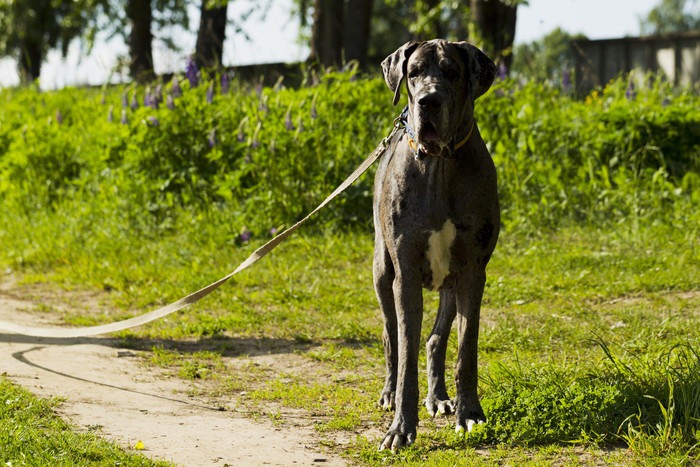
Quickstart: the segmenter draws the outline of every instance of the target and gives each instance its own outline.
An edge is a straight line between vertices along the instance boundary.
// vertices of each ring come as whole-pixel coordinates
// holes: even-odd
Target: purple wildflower
[[[155,104],[156,108],[163,102],[163,97],[162,92],[163,88],[162,84],[159,83],[156,87],[152,95],[152,98]]]
[[[625,94],[628,101],[629,100],[630,101],[635,100],[637,94],[635,89],[634,82],[630,81]]]
[[[256,138],[252,141],[251,146],[253,149],[257,149],[260,145],[260,143],[256,136]]]
[[[216,128],[213,128],[210,132],[208,136],[208,139],[209,147],[212,148],[216,145],[217,141],[216,134]]]
[[[173,76],[172,81],[171,89],[171,93],[173,97],[178,97],[182,96],[182,90],[179,83],[177,76]]]
[[[291,109],[289,109],[286,114],[285,117],[285,127],[288,131],[292,131],[295,130],[295,126],[292,122],[291,115]]]
[[[228,72],[224,72],[221,76],[221,93],[223,94],[227,94],[229,90],[230,82],[230,80]]]
[[[147,119],[150,124],[155,127],[159,126],[159,120],[154,116],[149,116]]]
[[[128,93],[125,91],[122,95],[122,106],[123,108],[127,108],[129,104]]]
[[[271,237],[275,237],[277,235],[278,229],[275,227],[271,227],[269,231],[269,234]]]
[[[499,80],[505,80],[507,77],[508,72],[507,68],[504,63],[499,63],[497,73]]]
[[[173,95],[172,94],[168,94],[166,100],[166,106],[169,110],[173,110],[175,108],[175,104]]]
[[[124,125],[128,124],[128,118],[126,109],[122,109],[121,116],[121,124],[125,124]]]
[[[107,119],[109,123],[112,123],[113,121],[113,106],[110,106]]]
[[[670,105],[670,98],[666,97],[665,97],[662,102],[662,107],[666,108],[667,107]]]
[[[310,115],[312,119],[316,119],[318,117],[316,104],[315,99],[312,103],[311,109],[310,111]]]
[[[136,90],[133,94],[131,100],[130,107],[132,111],[137,109],[139,106],[137,98]]]
[[[185,73],[187,78],[190,83],[191,88],[197,87],[199,83],[199,71],[194,59],[191,55],[187,60],[186,65],[186,69]]]
[[[101,94],[101,98],[100,101],[101,105],[105,105],[106,102],[106,98],[104,90]]]
[[[570,73],[568,69],[564,69],[562,73],[562,87],[564,92],[567,93],[571,90],[571,84]]]
[[[207,89],[206,94],[206,100],[207,104],[211,104],[213,102],[214,90],[214,84],[215,83],[211,82]]]
[[[59,108],[56,112],[55,119],[56,117],[56,121],[60,126],[63,122],[63,116]]]
[[[144,107],[151,107],[152,105],[152,97],[150,87],[147,87],[144,96]]]
[[[252,234],[247,228],[248,227],[243,227],[243,231],[238,235],[237,240],[238,242],[242,243],[246,243],[251,240]]]
[[[237,140],[240,144],[240,142],[245,142],[245,135],[244,135],[242,127],[240,127],[238,132],[237,135]]]

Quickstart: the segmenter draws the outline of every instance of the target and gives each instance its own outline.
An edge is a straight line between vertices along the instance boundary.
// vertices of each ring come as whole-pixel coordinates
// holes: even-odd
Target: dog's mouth
[[[444,148],[444,144],[441,139],[440,135],[436,126],[431,121],[425,121],[420,127],[418,134],[418,143],[420,150],[427,154],[440,154]]]

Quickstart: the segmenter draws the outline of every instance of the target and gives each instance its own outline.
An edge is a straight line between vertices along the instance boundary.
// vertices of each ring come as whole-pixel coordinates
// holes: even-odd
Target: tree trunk
[[[21,43],[19,47],[19,55],[17,65],[21,84],[30,84],[39,78],[43,59],[42,45],[30,39]]]
[[[484,52],[498,63],[504,65],[508,71],[512,63],[512,50],[515,33],[517,10],[517,5],[511,6],[500,0],[471,0],[471,12],[478,38],[482,40]]]
[[[311,47],[311,52],[308,60],[313,63],[317,63],[322,66],[326,67],[333,66],[338,66],[342,63],[343,10],[344,10],[342,1],[336,0],[315,0],[314,15],[314,22],[312,30]]]
[[[370,32],[370,25],[373,0],[348,0],[343,33],[344,41],[345,61],[357,60],[360,69],[367,69],[367,61],[368,47]]]
[[[222,64],[223,47],[227,20],[227,15],[228,1],[221,7],[209,8],[206,7],[207,0],[202,0],[201,11],[201,15],[196,44],[195,53],[195,60],[199,68],[220,68]]]
[[[152,47],[153,37],[151,27],[152,19],[151,0],[128,0],[126,7],[126,14],[130,24],[131,28],[128,41],[129,42],[130,64],[130,74],[133,80],[137,82],[148,82],[154,78]]]

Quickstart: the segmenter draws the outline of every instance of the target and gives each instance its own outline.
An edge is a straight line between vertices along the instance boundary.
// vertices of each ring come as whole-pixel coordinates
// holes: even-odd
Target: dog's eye
[[[413,68],[409,70],[409,74],[408,75],[410,79],[417,78],[422,72],[422,68],[418,67],[413,67]]]
[[[449,80],[453,81],[459,78],[459,72],[457,69],[453,68],[449,68],[444,71],[444,73],[445,77]]]

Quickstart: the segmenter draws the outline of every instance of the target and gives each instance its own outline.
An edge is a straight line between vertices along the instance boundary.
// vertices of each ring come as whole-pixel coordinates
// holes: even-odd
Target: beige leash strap
[[[99,335],[120,331],[139,326],[166,316],[198,301],[218,288],[226,282],[233,276],[246,269],[265,256],[288,237],[311,217],[344,191],[362,175],[386,150],[390,141],[399,128],[395,125],[393,131],[381,143],[358,167],[349,177],[344,181],[320,204],[304,218],[266,243],[256,250],[231,273],[211,284],[175,302],[145,314],[128,319],[104,325],[76,328],[67,328],[61,327],[47,328],[23,326],[0,320],[0,329],[27,336],[53,338],[72,338]]]

